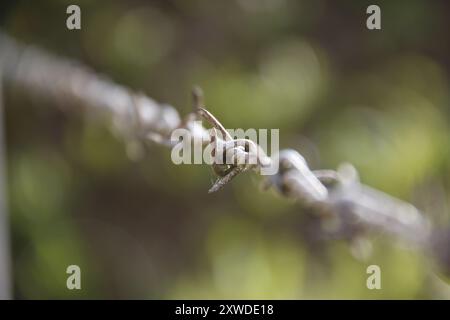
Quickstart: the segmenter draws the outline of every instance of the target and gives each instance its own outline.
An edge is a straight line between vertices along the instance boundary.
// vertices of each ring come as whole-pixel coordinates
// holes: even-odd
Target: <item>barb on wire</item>
[[[269,166],[272,160],[267,156],[262,148],[250,139],[234,139],[219,121],[209,111],[204,108],[197,108],[198,115],[213,126],[210,141],[213,145],[212,156],[216,160],[212,165],[214,171],[219,177],[213,186],[209,191],[211,193],[219,190],[240,173],[252,169],[257,169],[263,166]]]
[[[223,158],[226,154],[226,148],[224,151],[222,137],[227,141],[233,141],[233,139],[226,129],[223,126],[210,112],[200,106],[197,110],[198,115],[214,127],[213,128],[210,140],[214,147],[212,150],[212,155],[215,160],[212,165],[213,170],[218,176],[217,180],[208,192],[211,193],[218,191],[233,179],[240,173],[247,170],[247,166],[243,165],[231,164]],[[221,134],[216,133],[218,129]]]

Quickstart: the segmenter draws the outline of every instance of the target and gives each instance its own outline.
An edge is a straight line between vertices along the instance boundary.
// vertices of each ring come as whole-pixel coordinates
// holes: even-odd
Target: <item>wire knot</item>
[[[322,203],[328,199],[328,190],[309,168],[304,158],[296,151],[291,149],[282,150],[279,154],[275,155],[273,161],[279,161],[279,170],[277,174],[271,176],[270,180],[271,184],[277,188],[279,192],[286,196],[299,198],[303,202],[307,204]]]

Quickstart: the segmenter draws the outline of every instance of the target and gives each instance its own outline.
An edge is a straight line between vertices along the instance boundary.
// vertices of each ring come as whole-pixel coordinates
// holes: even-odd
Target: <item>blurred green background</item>
[[[207,1],[194,0],[124,1],[4,1],[0,4],[0,26],[18,39],[79,60],[117,81],[176,107],[182,115],[190,111],[190,90],[196,83],[204,89],[208,108],[229,128],[280,128],[281,148],[290,147],[300,150],[313,168],[334,168],[344,160],[353,163],[360,172],[363,182],[418,205],[438,225],[449,225],[450,174],[449,141],[450,2],[443,1],[376,1],[382,12],[382,31],[369,31],[366,27],[366,8],[373,1],[251,0]],[[317,234],[317,221],[295,203],[279,197],[274,191],[260,193],[255,175],[242,175],[217,194],[206,194],[215,177],[208,166],[173,165],[168,150],[157,145],[149,149],[144,159],[136,163],[127,158],[124,143],[110,132],[108,123],[100,124],[81,114],[61,112],[54,104],[31,101],[21,92],[6,97],[7,168],[15,298],[190,298],[379,299],[450,298],[449,288],[435,276],[429,259],[398,246],[391,239],[374,235],[372,257],[356,260],[347,240],[326,241]],[[82,269],[82,291],[66,289],[66,266],[77,263]],[[82,30],[66,30],[66,6],[78,3],[82,13]],[[382,267],[382,290],[366,289],[366,267],[372,263]]]

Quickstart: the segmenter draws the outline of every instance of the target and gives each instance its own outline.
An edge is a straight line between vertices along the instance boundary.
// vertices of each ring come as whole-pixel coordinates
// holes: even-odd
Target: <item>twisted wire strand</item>
[[[411,245],[426,248],[430,244],[431,225],[427,218],[412,205],[360,183],[356,169],[348,164],[336,170],[311,170],[304,159],[297,151],[289,149],[268,157],[259,145],[250,140],[240,139],[233,139],[216,118],[204,108],[202,97],[197,90],[194,96],[196,103],[194,111],[183,119],[172,106],[158,103],[144,94],[138,93],[120,85],[76,62],[56,56],[31,46],[25,46],[0,32],[0,65],[4,79],[11,87],[19,87],[30,96],[54,100],[65,108],[78,106],[89,112],[97,112],[109,116],[116,130],[126,139],[138,139],[144,142],[149,141],[168,146],[173,146],[170,137],[171,132],[178,128],[187,129],[196,138],[205,143],[220,139],[225,149],[250,158],[259,159],[255,164],[237,163],[229,167],[223,176],[219,176],[216,182],[209,191],[214,192],[222,188],[240,173],[252,169],[256,170],[275,161],[279,161],[279,172],[268,178],[268,184],[284,196],[294,198],[302,205],[319,214],[337,217],[342,225],[355,225],[362,230],[370,229],[391,234]],[[196,121],[200,119],[209,122],[216,130],[214,134]],[[215,137],[219,131],[223,137]]]

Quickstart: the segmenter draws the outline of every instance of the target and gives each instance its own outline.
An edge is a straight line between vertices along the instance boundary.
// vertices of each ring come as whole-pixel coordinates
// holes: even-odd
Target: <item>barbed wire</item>
[[[431,221],[412,205],[361,183],[355,168],[349,164],[343,164],[336,170],[311,170],[300,153],[292,149],[282,150],[278,154],[267,156],[259,145],[249,139],[233,139],[221,123],[205,107],[201,90],[196,87],[193,93],[194,110],[182,119],[177,111],[170,105],[158,103],[144,94],[135,92],[110,80],[106,77],[98,74],[78,62],[59,57],[31,46],[25,46],[17,42],[5,34],[0,33],[0,66],[5,82],[13,89],[19,87],[31,97],[56,101],[62,108],[80,107],[87,112],[103,114],[110,117],[114,128],[127,142],[155,143],[170,147],[174,145],[170,138],[171,134],[175,129],[184,128],[203,143],[214,143],[215,157],[221,157],[217,147],[219,142],[227,152],[231,150],[234,156],[240,155],[245,159],[256,159],[256,163],[250,164],[236,161],[229,165],[223,165],[215,162],[211,165],[218,177],[209,192],[215,192],[222,188],[238,175],[246,171],[257,171],[273,162],[278,162],[279,168],[277,173],[266,178],[265,187],[275,189],[283,196],[296,199],[299,204],[317,215],[334,221],[334,231],[353,229],[357,235],[374,230],[392,235],[407,244],[425,250],[436,250]],[[436,257],[448,256],[448,248],[441,244]],[[212,130],[203,126],[199,120],[205,121],[212,126]]]

